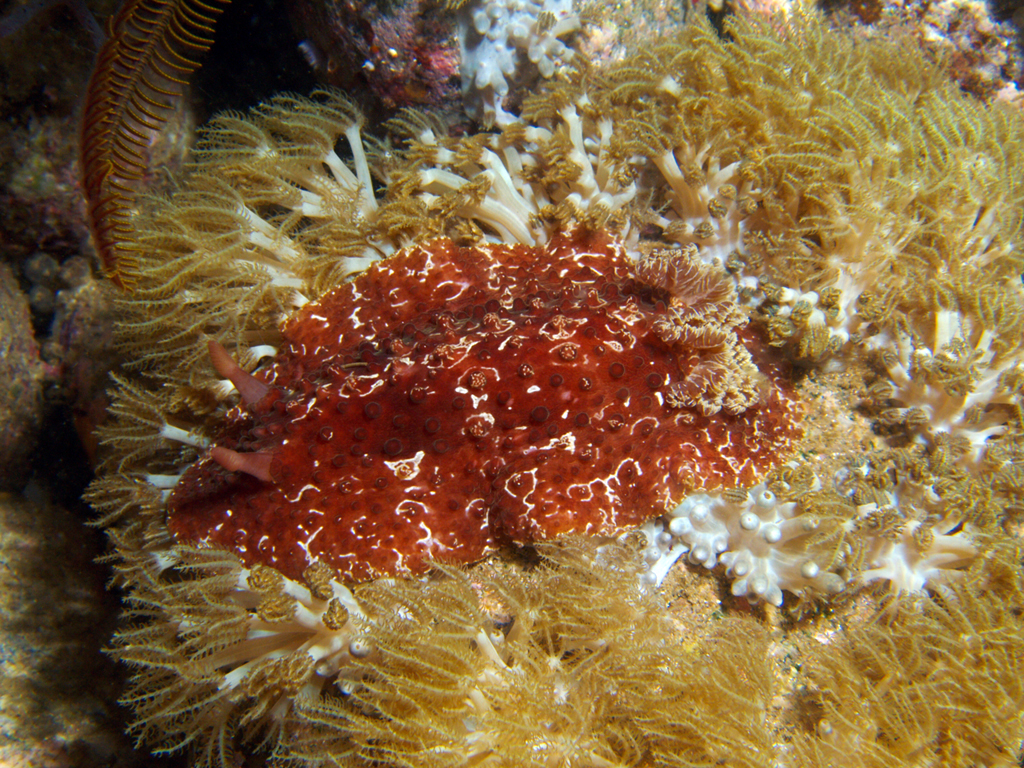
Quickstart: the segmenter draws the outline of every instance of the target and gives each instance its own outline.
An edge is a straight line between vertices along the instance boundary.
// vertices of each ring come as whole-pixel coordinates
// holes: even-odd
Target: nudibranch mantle
[[[676,251],[637,261],[615,240],[579,229],[557,234],[544,246],[494,245],[464,247],[444,238],[405,249],[297,312],[283,327],[284,345],[272,365],[245,379],[242,403],[230,411],[211,451],[187,470],[169,498],[169,529],[178,539],[231,548],[245,564],[264,563],[295,579],[313,562],[322,561],[350,580],[424,572],[431,558],[470,563],[503,545],[543,540],[570,533],[610,534],[640,524],[691,490],[748,484],[779,460],[799,434],[800,406],[747,330],[729,281]]]

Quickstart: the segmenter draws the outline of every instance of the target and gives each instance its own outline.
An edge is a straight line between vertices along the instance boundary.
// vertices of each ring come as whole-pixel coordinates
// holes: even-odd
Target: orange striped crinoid
[[[230,0],[129,0],[108,25],[109,38],[100,52],[87,88],[80,138],[80,170],[93,239],[105,272],[118,287],[130,288],[137,244],[130,215],[149,167],[149,145],[167,121],[190,76],[199,67],[199,59],[211,45],[215,22]]]

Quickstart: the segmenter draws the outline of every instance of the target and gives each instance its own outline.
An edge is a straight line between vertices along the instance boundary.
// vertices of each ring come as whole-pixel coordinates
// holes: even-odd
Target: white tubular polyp
[[[703,214],[699,193],[687,184],[678,163],[673,148],[653,157],[653,162],[673,191],[673,207],[679,215],[685,218]]]
[[[210,446],[210,440],[195,433],[164,423],[159,432],[160,437],[197,448],[204,449]]]
[[[468,218],[473,218],[492,227],[505,241],[532,245],[536,244],[537,239],[526,225],[526,221],[497,200],[489,197],[491,190],[480,204],[464,206],[460,211]],[[463,178],[449,171],[434,168],[421,172],[420,181],[425,191],[437,194],[444,192],[457,191],[468,182]],[[494,185],[496,177],[493,171],[488,170],[481,173]]]
[[[506,166],[495,153],[489,150],[485,150],[482,157],[483,163],[492,175],[492,181],[490,190],[496,197],[499,203],[524,222],[529,220],[530,216],[536,214],[537,210],[530,200],[525,199],[516,186]]]
[[[344,133],[351,149],[359,187],[359,197],[364,215],[377,210],[378,206],[373,194],[372,177],[361,139],[359,128],[358,124],[351,124]]]

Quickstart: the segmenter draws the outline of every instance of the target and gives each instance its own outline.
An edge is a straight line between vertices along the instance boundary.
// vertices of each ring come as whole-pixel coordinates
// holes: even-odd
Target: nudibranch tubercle
[[[270,367],[251,376],[241,372],[217,346],[212,348],[217,369],[235,381],[244,401],[229,413],[213,449],[186,471],[169,499],[169,527],[178,540],[228,547],[246,564],[264,563],[295,579],[313,562],[324,562],[348,580],[424,572],[432,558],[471,563],[504,544],[537,541],[570,533],[611,534],[641,523],[692,489],[748,484],[778,460],[799,433],[799,407],[770,363],[755,368],[750,351],[761,347],[748,333],[730,281],[683,250],[658,252],[638,262],[610,237],[577,229],[557,234],[545,246],[497,245],[462,247],[444,238],[406,249],[301,310],[284,326],[284,348]]]

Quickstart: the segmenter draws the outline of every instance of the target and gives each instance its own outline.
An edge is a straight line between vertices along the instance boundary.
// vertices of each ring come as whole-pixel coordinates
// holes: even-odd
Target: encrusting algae
[[[604,69],[580,60],[526,101],[521,119],[498,132],[453,138],[430,116],[404,112],[377,141],[339,93],[279,97],[249,114],[216,117],[172,199],[146,199],[134,219],[140,258],[117,302],[127,371],[116,381],[105,463],[91,491],[131,608],[113,651],[134,669],[128,703],[139,739],[161,750],[191,749],[198,765],[234,765],[239,752],[263,752],[274,765],[1017,766],[1024,736],[1024,586],[1019,536],[1024,469],[1022,241],[1024,118],[1008,106],[975,102],[903,43],[852,38],[800,12],[787,19],[730,19],[723,39],[704,22]],[[827,463],[801,450],[801,376],[836,370],[865,374],[864,397],[846,417],[871,420],[875,446],[838,445]],[[730,597],[706,599],[710,578],[680,562],[711,569]],[[465,271],[504,258],[521,270]]]

